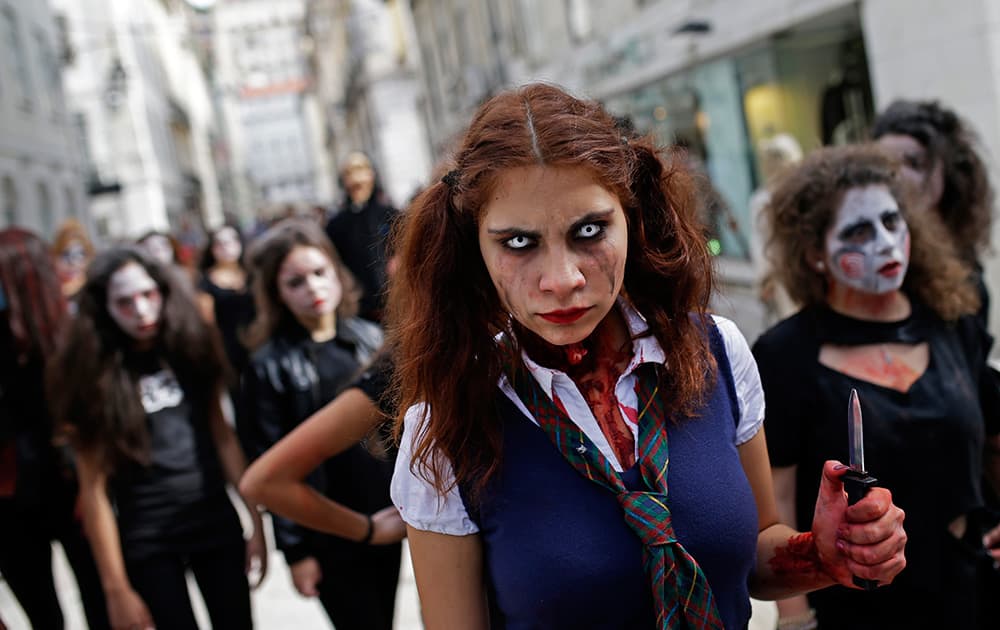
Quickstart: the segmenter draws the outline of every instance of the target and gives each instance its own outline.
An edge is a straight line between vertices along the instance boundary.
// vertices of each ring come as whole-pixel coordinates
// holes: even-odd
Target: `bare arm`
[[[781,522],[793,527],[796,522],[796,516],[795,503],[797,466],[772,468],[771,472],[779,518]],[[776,602],[780,618],[789,620],[800,619],[811,619],[812,615],[808,601],[803,594]]]
[[[234,431],[226,421],[221,406],[220,398],[216,395],[210,411],[210,423],[212,435],[226,481],[236,488],[246,468],[246,459]],[[251,517],[253,528],[247,547],[247,572],[256,567],[256,578],[252,585],[253,589],[260,585],[266,575],[267,567],[267,551],[264,536],[262,518],[256,507],[241,494],[244,503]]]
[[[246,469],[246,459],[235,433],[224,417],[220,401],[217,395],[213,400],[210,412],[210,423],[212,435],[226,481],[235,487],[239,485],[240,480]],[[257,510],[244,499],[248,508],[253,514],[257,514]]]
[[[246,472],[240,484],[241,491],[248,497],[272,511],[307,527],[352,540],[363,540],[368,533],[368,516],[329,499],[304,482],[305,478],[326,460],[354,445],[385,419],[373,401],[360,389],[351,387],[303,422],[255,461]],[[386,544],[399,541],[404,533],[402,521],[393,507],[378,512],[374,517],[373,544]]]
[[[407,526],[409,545],[421,606],[422,617],[426,630],[450,630],[456,628],[471,630],[488,630],[489,624],[483,578],[481,539],[478,535],[454,536],[420,530]]]
[[[214,299],[211,294],[200,290],[196,290],[196,304],[203,320],[208,323],[215,324]]]
[[[835,583],[853,587],[853,576],[876,580],[883,584],[889,583],[906,566],[902,551],[907,537],[902,529],[903,511],[892,504],[890,491],[877,487],[857,504],[848,507],[840,478],[846,467],[832,461],[825,464],[816,505],[812,532],[801,533],[779,522],[764,434],[762,429],[755,437],[739,447],[741,461],[755,497],[759,515],[759,532],[757,550],[757,564],[750,580],[751,595],[765,599],[780,599],[825,587]]]
[[[96,562],[107,603],[112,628],[149,628],[153,626],[151,616],[143,601],[135,592],[128,578],[120,543],[117,523],[107,493],[107,477],[93,453],[80,452],[77,457],[77,470],[79,481],[79,494],[83,525]]]

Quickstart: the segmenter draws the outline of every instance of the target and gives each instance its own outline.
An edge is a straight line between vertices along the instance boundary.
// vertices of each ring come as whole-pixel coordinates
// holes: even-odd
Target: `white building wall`
[[[46,3],[33,0],[0,0],[0,228],[13,224],[21,225],[49,237],[63,219],[73,215],[87,223],[83,189],[84,171],[71,118],[65,107],[60,77],[60,45],[53,13]]]
[[[309,104],[306,89],[311,81],[303,47],[305,0],[220,0],[213,9],[215,22],[216,84],[220,100],[233,177],[239,183],[239,211],[245,219],[266,210],[261,207],[290,203],[314,203],[329,195],[332,185],[327,174],[321,172],[322,163],[314,136],[322,136],[322,125],[316,126],[316,113]]]
[[[219,217],[217,183],[211,161],[208,135],[211,129],[211,105],[201,71],[190,50],[186,48],[187,26],[182,15],[167,13],[167,6],[161,0],[53,0],[53,4],[66,16],[75,58],[64,74],[64,83],[72,108],[85,122],[86,139],[97,175],[105,183],[120,183],[121,192],[95,198],[91,205],[96,221],[106,236],[117,239],[133,238],[151,229],[167,229],[186,212],[185,195],[187,188],[183,163],[188,162],[202,185],[201,196],[209,223]],[[111,67],[117,58],[127,74],[125,90],[117,107],[110,106],[107,98]],[[191,156],[180,156],[171,127],[177,109],[190,127]]]

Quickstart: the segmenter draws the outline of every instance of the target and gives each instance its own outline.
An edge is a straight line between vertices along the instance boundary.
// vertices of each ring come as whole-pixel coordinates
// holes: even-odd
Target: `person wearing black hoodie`
[[[369,158],[361,152],[351,152],[344,161],[340,173],[340,182],[347,194],[338,211],[326,225],[326,233],[340,255],[344,264],[357,280],[362,290],[359,315],[374,322],[380,322],[384,303],[384,291],[386,286],[388,257],[387,244],[389,233],[398,213],[382,190],[376,173]]]

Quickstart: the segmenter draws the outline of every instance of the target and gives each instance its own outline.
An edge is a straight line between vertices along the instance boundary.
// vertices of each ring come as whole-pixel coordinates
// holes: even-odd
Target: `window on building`
[[[67,218],[72,217],[77,217],[76,196],[72,187],[67,185],[64,189],[63,193],[65,200],[65,215]]]
[[[569,33],[570,39],[573,43],[579,43],[587,39],[590,35],[592,31],[592,24],[589,5],[587,0],[564,0],[566,12],[567,28]]]
[[[34,35],[38,57],[46,98],[54,119],[58,119],[61,113],[60,82],[61,84],[60,70],[53,47],[50,43],[44,31],[36,30]]]
[[[54,220],[51,196],[48,187],[43,181],[37,182],[37,204],[39,215],[41,232],[46,235],[50,234],[54,227]]]
[[[4,176],[0,188],[2,191],[2,206],[4,225],[8,226],[15,225],[18,221],[18,195],[16,185],[10,176]]]
[[[11,66],[10,70],[15,82],[16,98],[20,101],[19,105],[26,110],[30,110],[32,103],[32,89],[27,55],[23,40],[21,36],[19,23],[17,15],[11,7],[5,5],[0,11],[0,20],[2,20],[2,34],[7,62]]]

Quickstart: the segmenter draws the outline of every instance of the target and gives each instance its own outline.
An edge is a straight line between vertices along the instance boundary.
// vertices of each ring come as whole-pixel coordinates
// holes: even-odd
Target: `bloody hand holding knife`
[[[848,408],[849,468],[844,474],[842,478],[848,497],[848,504],[853,505],[865,497],[871,488],[877,485],[877,479],[868,474],[865,469],[862,416],[859,399],[856,390],[852,388]],[[853,581],[855,585],[869,591],[873,590],[878,587],[878,581],[865,579],[854,576]]]

